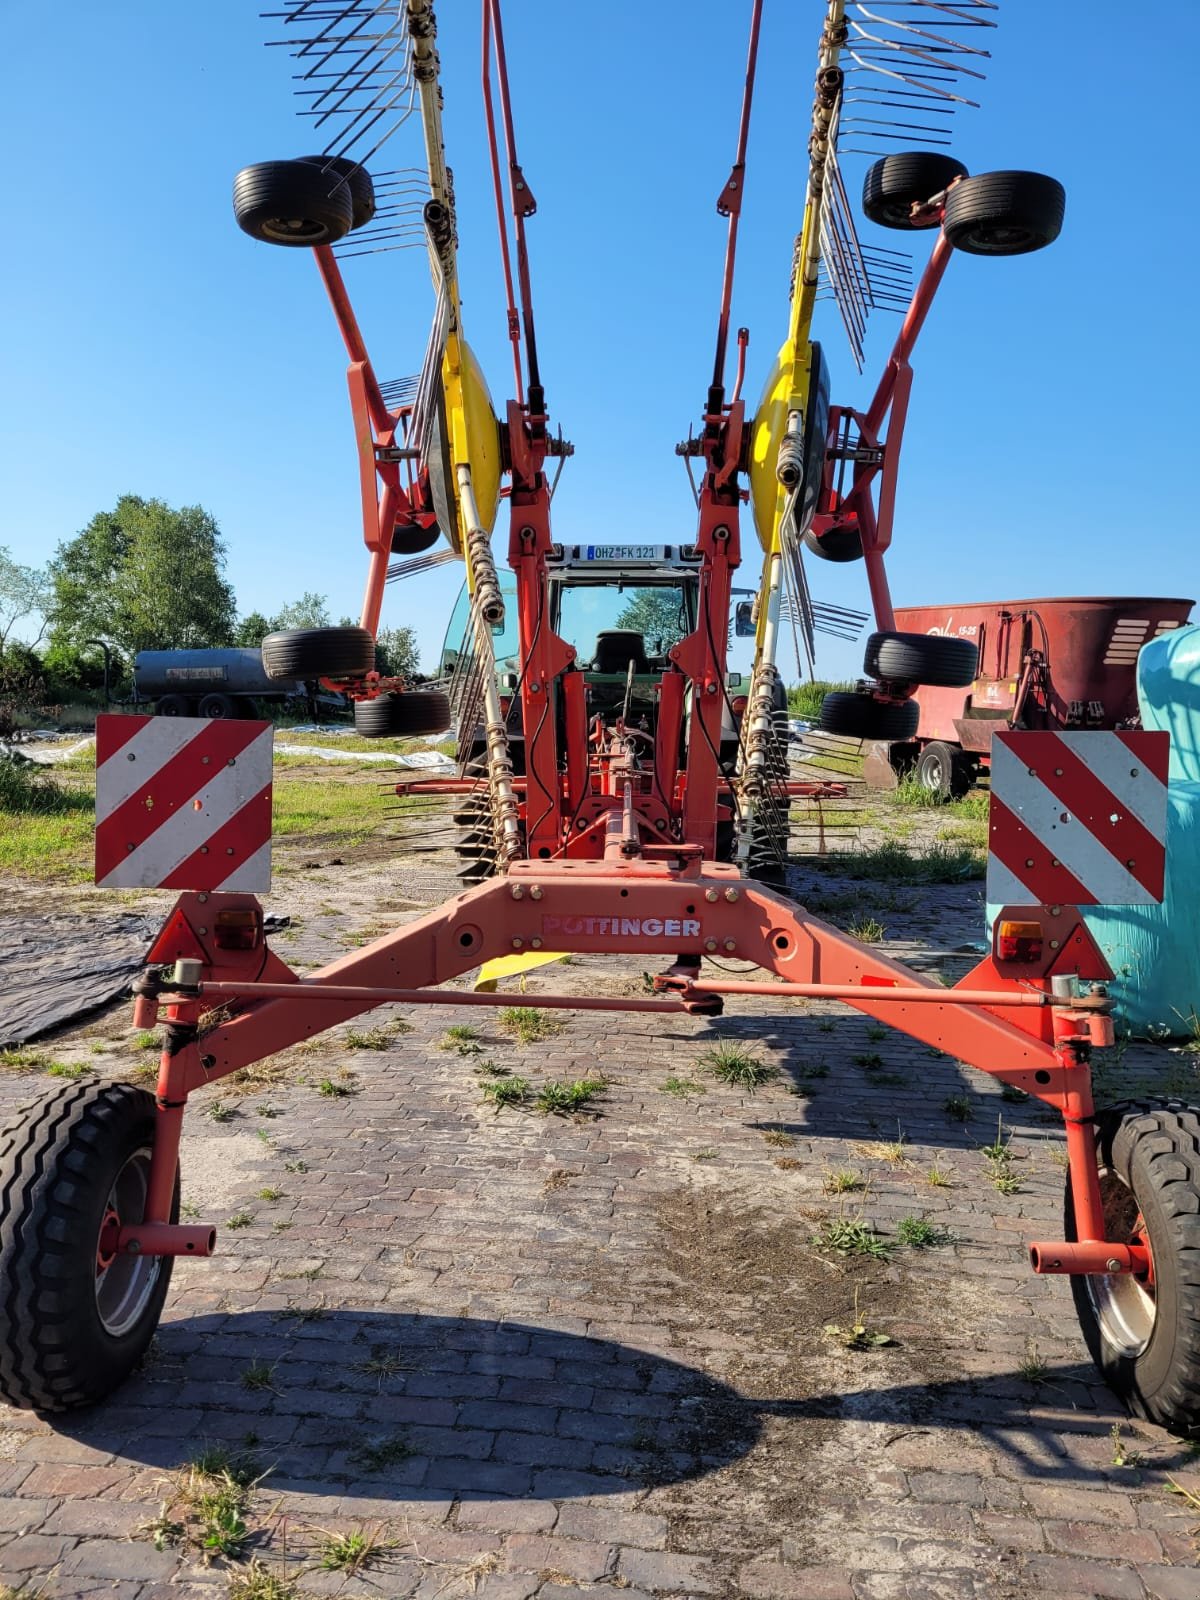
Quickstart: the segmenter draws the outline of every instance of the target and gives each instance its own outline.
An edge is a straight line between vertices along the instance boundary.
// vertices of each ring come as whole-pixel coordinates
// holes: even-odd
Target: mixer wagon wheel
[[[868,637],[864,659],[864,669],[867,675],[876,678],[932,686],[960,688],[969,686],[974,682],[978,669],[978,649],[972,641],[960,637],[894,632],[875,632]]]
[[[919,709],[914,701],[884,702],[875,699],[868,690],[854,692],[834,692],[824,696],[818,720],[820,732],[865,740],[902,741],[910,739],[915,735],[919,720]]]
[[[910,215],[913,206],[923,204],[942,191],[955,179],[966,177],[967,168],[951,156],[933,152],[901,152],[883,157],[868,169],[864,179],[862,207],[868,219],[882,226],[899,230],[911,230],[915,227]]]
[[[944,742],[934,740],[922,750],[915,765],[915,777],[923,788],[940,799],[961,798],[969,791],[973,781],[973,771],[970,762]]]
[[[862,559],[863,553],[860,530],[856,526],[833,527],[819,536],[810,528],[803,533],[802,540],[806,548],[818,558],[837,563],[843,563]]]
[[[157,1115],[153,1095],[131,1085],[93,1080],[70,1082],[8,1123],[0,1136],[0,1394],[13,1405],[47,1411],[67,1410],[99,1401],[128,1376],[148,1348],[161,1314],[174,1263],[170,1256],[116,1254],[112,1247],[116,1227],[142,1222]],[[178,1220],[179,1178],[177,1172],[171,1216]]]
[[[439,734],[448,731],[452,723],[452,713],[448,696],[440,690],[416,690],[381,694],[373,699],[356,701],[354,707],[355,729],[363,737],[415,736]]]
[[[1065,189],[1056,179],[1039,173],[1024,171],[1001,171],[970,177],[955,185],[947,196],[943,224],[945,237],[955,248],[971,254],[1005,256],[1032,252],[1051,244],[1061,232],[1065,209]]]
[[[344,181],[334,182],[309,160],[262,162],[242,169],[234,179],[233,206],[238,227],[259,241],[290,247],[311,247],[332,244],[349,232],[353,224],[353,203],[350,185]]]
[[[1107,1383],[1134,1413],[1182,1437],[1200,1438],[1200,1111],[1172,1099],[1123,1103],[1098,1113],[1096,1131],[1105,1235],[1112,1242],[1145,1244],[1153,1266],[1145,1280],[1131,1274],[1071,1276],[1076,1309],[1090,1353]],[[1067,1239],[1077,1238],[1069,1175],[1065,1211]]]
[[[262,642],[263,667],[268,678],[277,679],[349,678],[359,677],[373,670],[375,659],[375,641],[370,631],[357,626],[334,627],[284,630],[267,635]]]
[[[346,157],[333,157],[317,155],[298,158],[303,162],[316,165],[323,174],[331,188],[338,184],[339,180],[345,180],[349,188],[352,208],[351,231],[373,220],[376,210],[376,199],[372,180],[365,168]]]

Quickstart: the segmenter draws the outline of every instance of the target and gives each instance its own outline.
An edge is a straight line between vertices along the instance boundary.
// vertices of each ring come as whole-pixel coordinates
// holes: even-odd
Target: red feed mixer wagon
[[[920,717],[914,738],[867,745],[863,775],[871,787],[888,791],[910,773],[934,795],[961,798],[990,767],[992,743],[997,732],[1009,729],[1114,730],[1140,727],[1135,665],[1142,645],[1187,623],[1194,600],[1136,597],[1064,597],[953,605],[896,608],[897,627],[908,633],[967,639],[978,649],[977,677],[965,688],[923,686],[913,695]]]
[[[180,893],[135,985],[135,1025],[164,1028],[156,1091],[91,1077],[66,1082],[0,1131],[0,1391],[12,1404],[60,1412],[104,1399],[144,1355],[161,1315],[175,1257],[211,1255],[217,1228],[180,1219],[181,1138],[188,1099],[241,1069],[383,1005],[499,1006],[505,994],[445,985],[502,960],[543,964],[550,954],[619,954],[653,975],[649,993],[580,994],[561,965],[563,991],[529,990],[524,1005],[682,1017],[720,1015],[728,996],[839,1001],[1038,1099],[1062,1116],[1069,1167],[1062,1236],[1027,1245],[1033,1271],[1070,1275],[1083,1336],[1105,1378],[1136,1412],[1187,1436],[1200,1432],[1200,1125],[1178,1102],[1096,1108],[1091,1051],[1114,1040],[1107,966],[1084,927],[1080,904],[1162,900],[1168,736],[1138,731],[1009,731],[993,740],[992,850],[1006,887],[990,953],[952,989],[827,924],[755,875],[755,854],[792,790],[780,759],[778,642],[785,594],[807,644],[815,617],[801,555],[863,560],[875,619],[859,691],[828,698],[822,724],[865,739],[913,739],[921,685],[967,690],[979,675],[974,642],[898,628],[885,573],[914,344],[953,257],[971,272],[1051,244],[1063,223],[1063,188],[1044,174],[1006,170],[973,175],[942,150],[886,154],[866,170],[862,206],[870,221],[934,241],[911,298],[891,252],[860,244],[838,161],[838,137],[868,98],[856,141],[880,137],[880,104],[911,140],[921,116],[970,104],[993,0],[893,0],[824,0],[812,118],[804,216],[793,252],[787,330],[755,407],[742,397],[749,334],[739,329],[733,384],[727,372],[735,257],[764,0],[750,0],[750,41],[733,164],[716,202],[726,226],[715,357],[698,389],[699,424],[678,447],[689,474],[672,626],[615,619],[588,647],[561,637],[563,596],[551,593],[573,534],[552,528],[552,488],[571,448],[553,428],[535,333],[527,223],[537,209],[517,152],[499,0],[481,0],[484,123],[499,226],[513,391],[497,409],[463,334],[454,189],[443,141],[441,74],[431,0],[367,9],[350,0],[279,0],[307,111],[331,135],[325,154],[245,167],[234,183],[236,221],[253,239],[313,254],[347,350],[368,572],[359,627],[286,631],[263,642],[268,673],[320,679],[355,700],[359,731],[379,735],[479,728],[478,770],[430,786],[459,800],[475,837],[493,845],[478,881],[433,910],[302,976],[274,949],[258,893],[270,886],[271,724],[148,717],[101,718],[97,732],[97,881],[114,887],[169,886]],[[447,693],[376,672],[375,641],[393,550],[416,562],[441,539],[466,568],[473,633]],[[436,310],[420,376],[381,383],[356,320],[339,262],[401,245],[427,251]],[[897,302],[904,321],[868,409],[831,405],[828,368],[809,330],[820,288],[831,288],[858,360],[870,307]],[[622,544],[602,559],[648,563],[669,588],[674,568],[635,518],[644,434],[615,403],[605,513]],[[755,541],[761,552],[753,671],[740,720],[734,720],[727,662],[734,574]],[[365,161],[409,117],[424,135],[424,178],[399,164],[377,193]],[[516,652],[496,660],[507,611],[516,615]],[[596,679],[621,677],[627,693],[588,699]],[[515,605],[498,582],[497,557],[513,569]],[[785,32],[801,7],[772,12]]]

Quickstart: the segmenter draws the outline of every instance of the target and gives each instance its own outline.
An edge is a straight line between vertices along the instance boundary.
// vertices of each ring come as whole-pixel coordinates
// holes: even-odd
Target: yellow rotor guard
[[[483,372],[467,341],[453,331],[447,337],[442,366],[452,479],[458,466],[469,465],[481,525],[490,535],[498,509],[501,475],[499,428]],[[445,531],[457,554],[463,555],[463,542],[456,503],[454,528]]]

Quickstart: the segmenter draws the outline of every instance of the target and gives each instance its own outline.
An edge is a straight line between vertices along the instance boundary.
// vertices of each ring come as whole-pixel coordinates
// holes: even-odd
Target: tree
[[[684,637],[688,630],[683,597],[678,589],[670,587],[643,587],[633,591],[628,602],[615,620],[615,627],[642,633],[648,654],[662,654]]]
[[[272,631],[273,623],[259,611],[253,611],[244,618],[240,619],[235,630],[234,643],[240,647],[256,648],[260,646],[264,637]]]
[[[298,600],[283,607],[271,621],[269,631],[305,628],[323,628],[331,625],[326,596],[306,591]]]
[[[419,671],[419,655],[414,628],[407,626],[395,628],[380,628],[377,634],[375,658],[376,668],[382,675],[410,679],[415,678]]]
[[[7,547],[0,546],[0,656],[3,655],[11,634],[17,622],[30,615],[42,615],[42,625],[35,640],[26,642],[36,645],[46,632],[45,613],[50,600],[51,586],[48,572],[44,569],[23,566],[15,561]]]
[[[112,512],[99,512],[79,535],[61,545],[49,567],[54,590],[50,610],[50,635],[53,646],[78,647],[91,637],[101,639],[131,655],[140,650],[223,646],[232,642],[235,617],[234,592],[224,576],[225,546],[215,519],[198,505],[175,510],[162,501],[124,494]]]

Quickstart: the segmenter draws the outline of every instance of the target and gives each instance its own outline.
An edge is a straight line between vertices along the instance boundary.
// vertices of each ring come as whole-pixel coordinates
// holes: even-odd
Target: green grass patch
[[[524,1045],[557,1035],[562,1029],[563,1023],[544,1008],[526,1007],[503,1007],[498,1014],[499,1025],[516,1039],[519,1044]]]
[[[571,1083],[547,1082],[537,1094],[536,1108],[544,1114],[568,1115],[583,1111],[602,1093],[606,1086],[604,1078],[577,1080]]]
[[[835,1218],[828,1221],[813,1241],[820,1248],[845,1256],[858,1255],[881,1259],[886,1259],[889,1253],[889,1246],[878,1234],[872,1225],[859,1219]]]
[[[933,1223],[923,1216],[908,1215],[899,1220],[896,1231],[898,1242],[915,1249],[924,1249],[952,1243],[952,1237],[948,1230]]]
[[[530,1091],[530,1081],[522,1077],[511,1075],[492,1079],[483,1083],[483,1098],[498,1110],[504,1106],[519,1105],[527,1102]]]
[[[986,853],[962,842],[935,841],[923,851],[910,851],[894,840],[887,840],[877,846],[836,852],[823,857],[804,857],[804,863],[808,868],[830,870],[856,880],[870,879],[909,883],[952,883],[982,878],[985,870]]]
[[[684,1099],[706,1093],[706,1087],[693,1079],[671,1075],[661,1085],[661,1090],[678,1098]]]
[[[721,1041],[701,1054],[700,1063],[703,1068],[722,1082],[754,1092],[761,1085],[776,1077],[778,1069],[774,1064],[762,1061],[749,1049],[733,1041]]]

